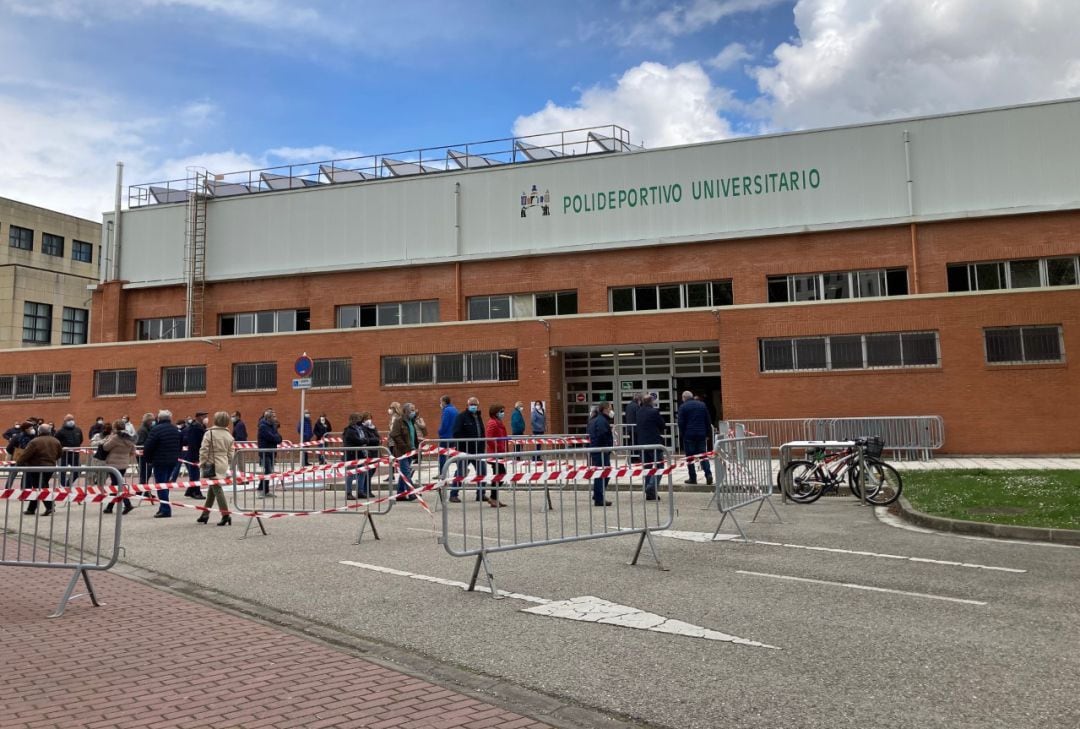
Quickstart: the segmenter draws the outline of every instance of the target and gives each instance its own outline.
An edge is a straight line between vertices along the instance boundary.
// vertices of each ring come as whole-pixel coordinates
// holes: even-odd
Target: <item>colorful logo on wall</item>
[[[551,198],[550,191],[546,190],[542,193],[539,192],[537,186],[534,184],[529,192],[523,192],[520,197],[520,203],[521,207],[520,214],[521,218],[526,218],[529,210],[533,208],[539,207],[541,211],[542,216],[550,216],[550,202]]]

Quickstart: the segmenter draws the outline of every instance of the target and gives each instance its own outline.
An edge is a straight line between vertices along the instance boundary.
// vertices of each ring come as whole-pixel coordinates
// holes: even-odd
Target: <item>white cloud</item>
[[[775,65],[752,71],[765,98],[770,125],[780,129],[803,128],[1017,103],[1080,94],[1080,51],[1075,41],[1080,35],[1080,19],[1075,0],[959,0],[931,2],[924,0],[884,0],[872,3],[855,0],[800,0],[794,11],[800,38],[775,48]]]
[[[718,54],[710,59],[706,62],[708,66],[716,70],[723,71],[731,68],[741,61],[753,59],[753,56],[742,43],[734,42],[724,47]]]
[[[692,62],[671,67],[647,61],[625,72],[614,88],[597,86],[584,91],[576,106],[564,107],[549,101],[541,111],[515,119],[514,132],[518,136],[608,124],[618,124],[630,130],[634,144],[643,141],[651,148],[731,136],[731,128],[717,110],[728,101],[723,91],[714,87],[700,65]]]

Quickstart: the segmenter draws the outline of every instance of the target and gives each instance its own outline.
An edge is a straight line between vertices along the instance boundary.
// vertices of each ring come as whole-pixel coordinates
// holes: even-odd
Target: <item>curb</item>
[[[960,520],[932,515],[916,510],[905,497],[901,496],[896,503],[898,516],[907,522],[923,527],[936,530],[961,534],[970,534],[1005,539],[1049,542],[1059,544],[1080,545],[1080,530],[1017,526]]]

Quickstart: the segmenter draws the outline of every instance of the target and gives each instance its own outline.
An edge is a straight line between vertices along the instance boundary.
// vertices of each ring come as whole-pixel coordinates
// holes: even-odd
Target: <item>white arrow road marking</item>
[[[599,623],[710,640],[728,642],[740,645],[780,650],[776,647],[683,622],[590,596],[577,597],[561,601],[555,601],[544,598],[499,590],[498,594],[503,597],[534,603],[536,607],[523,609],[522,612],[587,622]],[[368,570],[467,590],[468,585],[463,582],[409,572],[383,566],[344,560],[340,564]],[[475,591],[490,593],[490,588],[477,585]]]
[[[913,592],[849,583],[835,582],[816,579],[750,571],[736,570],[737,574],[770,578],[791,581],[840,587],[893,594],[931,599],[966,604],[982,606],[989,604],[987,602]]]
[[[618,604],[592,596],[581,596],[525,609],[521,612],[586,622],[614,625],[643,630],[733,643],[741,645],[779,650],[777,647],[727,634]]]

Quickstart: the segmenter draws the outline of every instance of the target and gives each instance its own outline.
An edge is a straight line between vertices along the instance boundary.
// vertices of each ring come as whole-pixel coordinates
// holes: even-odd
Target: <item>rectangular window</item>
[[[865,369],[881,367],[915,367],[936,366],[940,362],[937,332],[905,332],[901,333],[882,333],[759,340],[760,367],[762,372]]]
[[[486,352],[452,353],[429,355],[383,356],[381,360],[381,372],[383,385],[513,381],[517,379],[517,352],[512,350]]]
[[[133,369],[123,369],[121,370],[98,370],[94,372],[94,397],[101,397],[131,395],[136,395],[137,370]]]
[[[976,290],[988,290],[1026,288],[1049,286],[1077,285],[1079,256],[1062,257],[985,262],[947,265],[948,291],[953,292]]]
[[[1064,352],[1062,338],[1062,330],[1060,326],[1027,326],[1023,327],[995,328],[984,330],[986,354],[986,362],[993,364],[1050,363],[1064,361]]]
[[[81,262],[92,263],[93,257],[93,247],[91,243],[72,239],[72,259]]]
[[[733,303],[731,280],[720,281],[614,288],[610,289],[610,307],[612,312],[629,311],[648,311],[700,307],[712,307],[727,306]]]
[[[5,375],[0,375],[0,400],[62,398],[70,397],[70,371],[60,373],[44,373]]]
[[[238,363],[233,365],[233,392],[254,391],[269,391],[276,390],[277,366],[275,362],[265,362],[261,363]]]
[[[162,394],[181,394],[206,393],[206,365],[197,365],[195,366],[182,366],[162,368]]]
[[[23,333],[22,340],[24,344],[43,345],[48,345],[51,341],[52,305],[48,304],[27,301],[24,304]]]
[[[47,255],[63,257],[65,245],[64,247],[65,240],[63,237],[47,233],[42,233],[42,252]]]
[[[315,359],[312,376],[312,386],[317,388],[328,387],[351,387],[352,383],[351,368],[351,358],[338,358],[334,359]]]
[[[767,277],[768,297],[769,303],[810,301],[908,295],[906,268],[853,271],[842,271],[812,274],[794,274],[779,276]]]
[[[391,302],[368,305],[346,305],[337,307],[337,328],[350,328],[435,323],[439,322],[439,300],[428,300],[425,301]]]
[[[219,335],[226,336],[248,334],[261,334],[296,331],[307,331],[310,327],[310,309],[288,309],[284,310],[237,313],[221,315],[219,323]]]
[[[78,308],[64,307],[62,317],[62,330],[61,345],[87,344],[89,310]]]
[[[141,319],[136,321],[136,338],[140,341],[168,339],[186,338],[186,319],[182,317],[167,317],[154,319]]]
[[[9,229],[9,243],[10,247],[28,251],[33,251],[33,242],[34,230],[23,228],[12,224]]]

